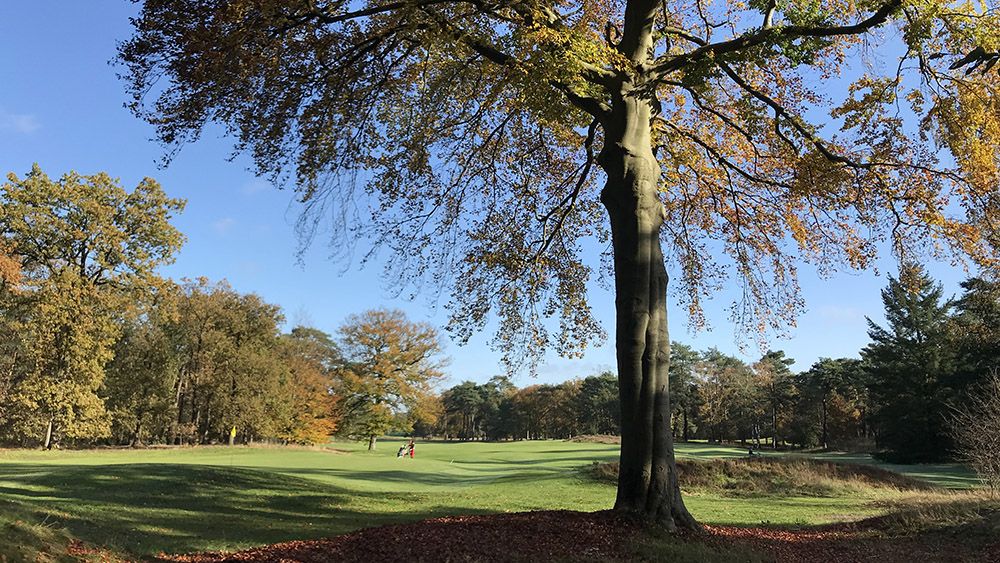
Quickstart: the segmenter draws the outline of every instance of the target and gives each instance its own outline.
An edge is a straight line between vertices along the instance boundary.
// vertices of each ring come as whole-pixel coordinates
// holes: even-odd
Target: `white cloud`
[[[821,307],[817,311],[820,317],[826,320],[836,322],[853,322],[863,319],[864,315],[860,310],[854,307],[834,305],[826,305]]]
[[[217,220],[212,223],[212,228],[219,234],[226,234],[231,231],[232,227],[236,224],[236,220],[230,217],[226,217]]]
[[[246,183],[242,186],[240,191],[245,195],[253,195],[269,189],[271,188],[271,184],[263,179],[257,178]]]
[[[41,125],[33,114],[18,114],[7,112],[4,108],[0,107],[0,130],[10,130],[18,133],[29,134],[39,129]]]

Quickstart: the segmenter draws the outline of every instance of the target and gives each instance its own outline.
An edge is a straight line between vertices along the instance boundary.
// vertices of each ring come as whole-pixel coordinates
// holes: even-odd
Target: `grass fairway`
[[[617,445],[552,441],[504,443],[417,443],[415,460],[395,458],[398,442],[384,439],[376,452],[366,452],[362,444],[338,443],[331,449],[212,447],[173,449],[42,452],[10,451],[0,453],[0,555],[13,559],[35,560],[44,551],[59,553],[71,537],[131,555],[234,549],[287,540],[331,536],[364,527],[422,519],[433,516],[547,509],[598,510],[612,506],[615,487],[588,478],[581,469],[595,461],[611,461],[617,458]],[[707,492],[692,492],[685,497],[696,518],[710,524],[809,525],[859,518],[885,510],[865,496],[735,498]],[[743,457],[743,450],[715,446],[679,444],[679,458]],[[968,485],[969,474],[942,466],[928,472],[925,467],[915,470],[948,485]]]

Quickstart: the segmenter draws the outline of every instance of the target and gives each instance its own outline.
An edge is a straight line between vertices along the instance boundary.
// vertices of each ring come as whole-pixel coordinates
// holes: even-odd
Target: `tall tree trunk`
[[[616,341],[622,432],[619,481],[615,509],[660,522],[670,527],[698,527],[684,505],[678,485],[671,430],[668,379],[670,347],[666,315],[667,276],[659,238],[664,212],[657,190],[660,169],[651,147],[652,106],[648,101],[624,94],[615,103],[605,125],[605,142],[598,160],[608,179],[600,197],[610,216],[614,257],[616,300]]]
[[[54,419],[50,418],[47,425],[44,441],[44,449],[48,450],[52,448],[53,441]]]
[[[777,451],[778,437],[777,422],[777,418],[776,407],[772,406],[772,414],[771,418],[772,426],[772,449]]]
[[[368,447],[368,451],[372,451],[376,449],[376,445],[377,437],[376,435],[371,435],[369,438]]]
[[[687,406],[684,407],[683,414],[683,426],[682,439],[685,443],[689,441],[689,434],[688,411]]]
[[[821,440],[823,449],[828,449],[828,436],[827,413],[827,400],[824,395],[822,402],[822,436]]]

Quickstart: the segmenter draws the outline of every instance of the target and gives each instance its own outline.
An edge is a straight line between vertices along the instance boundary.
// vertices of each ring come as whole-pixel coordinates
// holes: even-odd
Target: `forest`
[[[804,371],[792,372],[794,360],[781,351],[768,351],[752,363],[713,349],[698,351],[678,341],[671,345],[670,380],[672,403],[671,430],[675,441],[729,442],[758,449],[815,448],[873,452],[887,461],[910,464],[961,458],[954,438],[962,432],[961,412],[979,396],[992,396],[991,377],[1000,363],[1000,282],[972,277],[961,284],[962,295],[946,298],[941,287],[918,266],[910,264],[882,290],[886,322],[883,327],[869,319],[869,343],[856,358],[821,358]],[[554,385],[531,385],[518,389],[506,377],[495,377],[483,385],[468,381],[441,393],[443,415],[435,427],[418,427],[417,431],[465,440],[569,438],[583,434],[617,434],[620,408],[615,374],[607,372]]]

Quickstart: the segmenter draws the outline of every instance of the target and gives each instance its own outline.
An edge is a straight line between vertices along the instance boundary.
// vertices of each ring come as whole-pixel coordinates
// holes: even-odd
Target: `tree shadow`
[[[440,505],[427,507],[426,498],[418,494],[353,491],[309,479],[239,468],[160,464],[137,464],[94,466],[46,466],[11,463],[0,465],[0,492],[19,519],[64,527],[76,538],[133,555],[152,555],[159,551],[179,553],[227,548],[234,549],[297,539],[310,539],[332,536],[361,528],[438,516],[484,512],[468,508]],[[420,505],[420,510],[405,509]]]

